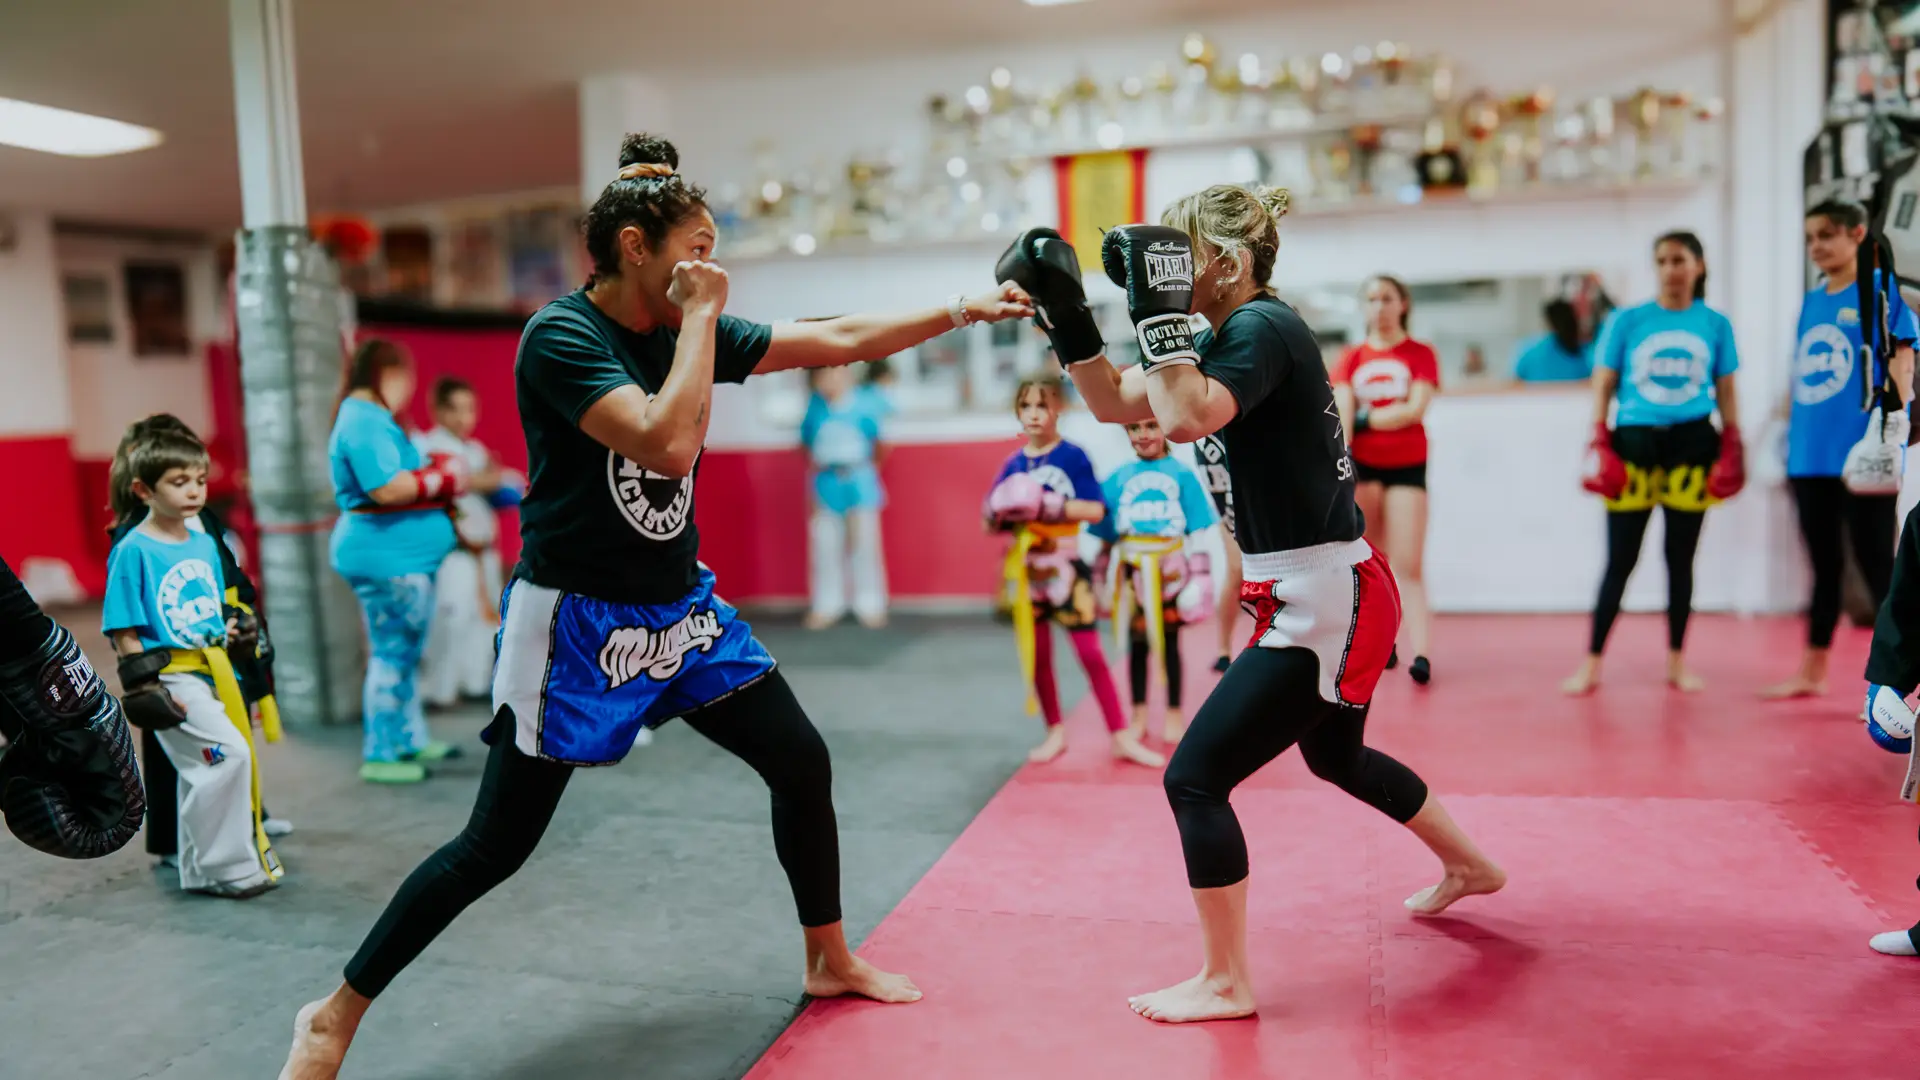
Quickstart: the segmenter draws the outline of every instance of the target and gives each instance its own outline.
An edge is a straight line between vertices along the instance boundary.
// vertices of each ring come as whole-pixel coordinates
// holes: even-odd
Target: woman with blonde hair
[[[1229,795],[1240,782],[1297,742],[1312,772],[1405,825],[1441,859],[1444,877],[1405,902],[1417,914],[1436,914],[1463,897],[1500,889],[1506,876],[1472,843],[1413,771],[1363,743],[1368,704],[1389,655],[1399,620],[1399,599],[1385,559],[1366,542],[1354,500],[1355,472],[1318,344],[1303,319],[1269,289],[1287,194],[1221,184],[1173,202],[1159,226],[1129,225],[1107,233],[1102,260],[1110,278],[1125,287],[1143,361],[1123,373],[1112,366],[1085,304],[1074,252],[1053,230],[1030,230],[1001,258],[1000,275],[1029,291],[1060,358],[1096,418],[1117,424],[1154,417],[1173,441],[1188,443],[1218,431],[1226,447],[1245,582],[1241,595],[1254,612],[1254,635],[1199,710],[1163,775],[1201,924],[1204,966],[1189,980],[1130,1000],[1136,1013],[1161,1022],[1190,1022],[1246,1016],[1256,1011],[1246,949],[1248,853]],[[1204,315],[1211,330],[1193,335],[1188,312]]]

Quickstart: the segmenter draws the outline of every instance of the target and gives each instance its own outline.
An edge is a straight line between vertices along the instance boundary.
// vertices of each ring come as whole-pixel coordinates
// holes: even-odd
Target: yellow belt
[[[1024,682],[1027,688],[1027,711],[1030,716],[1038,713],[1038,700],[1034,689],[1036,645],[1035,616],[1027,567],[1027,555],[1038,537],[1032,529],[1021,525],[1015,532],[1015,540],[1008,553],[1003,568],[1003,576],[1012,590],[1011,603],[1017,650]]]
[[[273,879],[279,879],[284,871],[270,844],[262,824],[258,754],[245,702],[230,659],[224,647],[214,646],[202,650],[170,649],[171,659],[162,674],[191,674],[209,676],[227,716],[249,745],[250,794],[255,846],[263,868]]]
[[[1115,549],[1116,560],[1111,607],[1116,648],[1122,650],[1126,648],[1126,634],[1131,621],[1131,600],[1139,599],[1146,625],[1151,660],[1155,668],[1162,664],[1164,629],[1163,576],[1162,561],[1164,556],[1182,550],[1185,539],[1177,537],[1128,536],[1121,538]],[[1126,566],[1138,567],[1142,571],[1144,596],[1132,597],[1130,588],[1131,575],[1126,572]]]
[[[278,743],[284,734],[275,696],[268,694],[253,704],[258,711],[262,730],[268,743]],[[252,607],[239,600],[237,588],[229,588],[226,592],[226,602],[251,615],[257,614]]]

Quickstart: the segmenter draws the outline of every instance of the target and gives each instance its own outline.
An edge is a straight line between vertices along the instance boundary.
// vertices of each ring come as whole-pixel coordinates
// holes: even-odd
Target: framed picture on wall
[[[176,263],[154,262],[128,262],[123,272],[129,318],[132,329],[133,351],[136,356],[185,355],[191,351],[187,323],[186,287],[183,269]]]
[[[69,343],[109,343],[115,338],[111,302],[111,284],[107,277],[97,274],[71,274],[63,277],[63,293]]]

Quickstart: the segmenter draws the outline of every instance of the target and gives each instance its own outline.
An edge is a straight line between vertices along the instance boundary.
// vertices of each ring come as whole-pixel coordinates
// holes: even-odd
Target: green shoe
[[[442,741],[434,740],[426,743],[419,750],[408,756],[406,760],[430,763],[462,756],[462,748]]]
[[[360,769],[359,776],[364,781],[374,783],[403,784],[418,783],[427,779],[427,772],[424,766],[416,762],[364,762]]]

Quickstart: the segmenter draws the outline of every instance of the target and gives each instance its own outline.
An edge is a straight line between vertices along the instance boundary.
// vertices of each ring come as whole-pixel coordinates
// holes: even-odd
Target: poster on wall
[[[525,310],[532,310],[567,292],[570,286],[566,270],[566,248],[572,241],[568,234],[573,212],[561,207],[542,207],[523,211],[510,212],[505,219],[509,287],[513,306]]]
[[[63,278],[63,293],[68,333],[69,343],[109,343],[114,339],[111,285],[107,277],[95,274],[72,274]]]
[[[176,263],[160,262],[128,262],[123,269],[127,306],[133,341],[133,351],[136,356],[187,355],[190,350],[187,322],[186,286],[183,269]]]
[[[450,232],[450,300],[455,307],[490,308],[502,306],[506,299],[505,276],[502,258],[499,221],[492,218],[475,218],[455,223]]]

